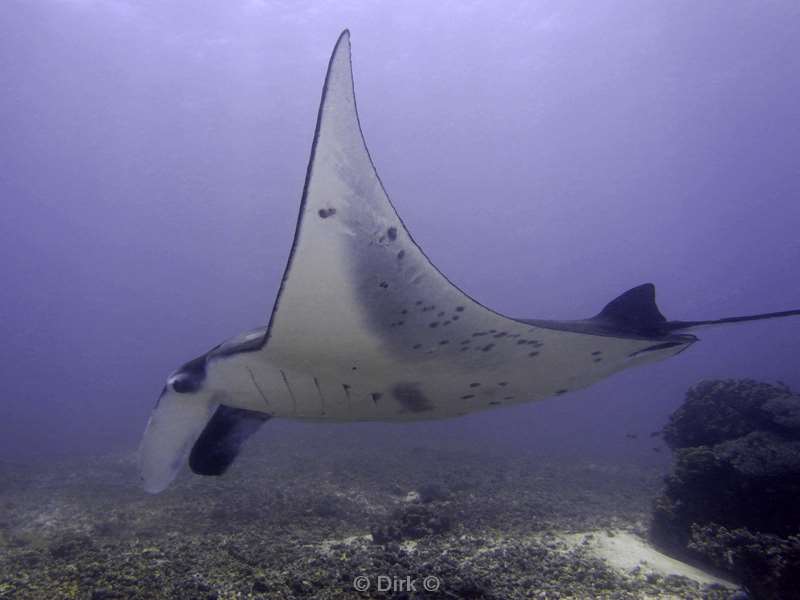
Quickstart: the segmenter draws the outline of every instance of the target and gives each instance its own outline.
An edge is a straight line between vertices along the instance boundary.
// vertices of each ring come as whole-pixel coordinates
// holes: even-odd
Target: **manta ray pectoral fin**
[[[170,386],[166,386],[149,419],[139,450],[139,466],[145,490],[151,493],[157,493],[165,489],[173,480],[182,466],[190,448],[201,433],[211,417],[217,405],[198,395],[177,392]]]
[[[194,444],[189,457],[189,464],[192,471],[197,474],[210,476],[221,475],[225,473],[239,453],[244,442],[248,439],[271,417],[264,413],[221,405],[217,409]]]

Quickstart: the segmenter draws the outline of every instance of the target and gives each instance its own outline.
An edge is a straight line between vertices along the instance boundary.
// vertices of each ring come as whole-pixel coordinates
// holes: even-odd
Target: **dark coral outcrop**
[[[797,535],[800,530],[800,410],[800,398],[783,385],[773,385],[747,380],[702,381],[688,391],[685,403],[673,414],[664,430],[664,440],[674,452],[674,463],[663,493],[655,502],[650,536],[656,544],[678,556],[701,561],[729,571],[759,598],[779,598],[800,597],[800,593],[788,575],[784,564],[797,560]],[[767,560],[759,550],[762,546],[774,549]]]

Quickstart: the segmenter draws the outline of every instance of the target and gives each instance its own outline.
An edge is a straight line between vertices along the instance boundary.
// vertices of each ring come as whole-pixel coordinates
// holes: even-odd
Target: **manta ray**
[[[567,394],[628,368],[659,361],[683,352],[699,339],[686,331],[697,327],[800,314],[797,310],[702,321],[668,321],[656,306],[654,285],[648,283],[624,292],[591,318],[569,321],[509,318],[479,303],[448,280],[417,245],[389,200],[366,146],[356,108],[348,30],[337,41],[327,69],[292,248],[268,326],[231,338],[179,368],[168,378],[148,422],[138,455],[145,489],[153,494],[167,488],[186,460],[197,475],[221,475],[229,468],[246,439],[273,417],[326,421],[401,421],[455,417],[481,410]]]

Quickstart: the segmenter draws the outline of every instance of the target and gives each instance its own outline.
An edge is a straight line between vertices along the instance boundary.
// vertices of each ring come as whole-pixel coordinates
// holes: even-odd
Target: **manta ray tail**
[[[655,300],[655,286],[651,283],[646,283],[628,290],[607,304],[591,321],[609,326],[620,331],[655,337],[667,335],[673,332],[704,326],[720,325],[767,319],[795,316],[800,316],[800,309],[708,320],[689,321],[667,320],[658,307]]]
[[[779,318],[793,316],[800,316],[800,308],[792,310],[741,316],[723,318],[711,320],[689,321],[669,321],[667,325],[670,331],[675,331],[694,328],[704,326],[720,325],[738,323],[750,321]]]

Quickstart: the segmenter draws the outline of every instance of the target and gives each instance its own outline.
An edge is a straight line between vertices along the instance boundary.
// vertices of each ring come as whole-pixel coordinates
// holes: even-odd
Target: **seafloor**
[[[48,599],[67,598],[347,598],[384,597],[478,598],[729,598],[731,590],[681,576],[655,573],[644,564],[628,568],[614,566],[591,551],[592,540],[626,533],[644,535],[652,502],[661,487],[663,467],[613,463],[476,448],[467,443],[409,439],[406,435],[363,437],[335,427],[312,428],[276,427],[252,440],[226,477],[203,478],[184,473],[168,491],[154,497],[141,492],[133,454],[32,465],[0,463],[0,598]],[[354,590],[354,579],[366,576],[370,588],[365,593]],[[410,580],[417,591],[404,591]]]

